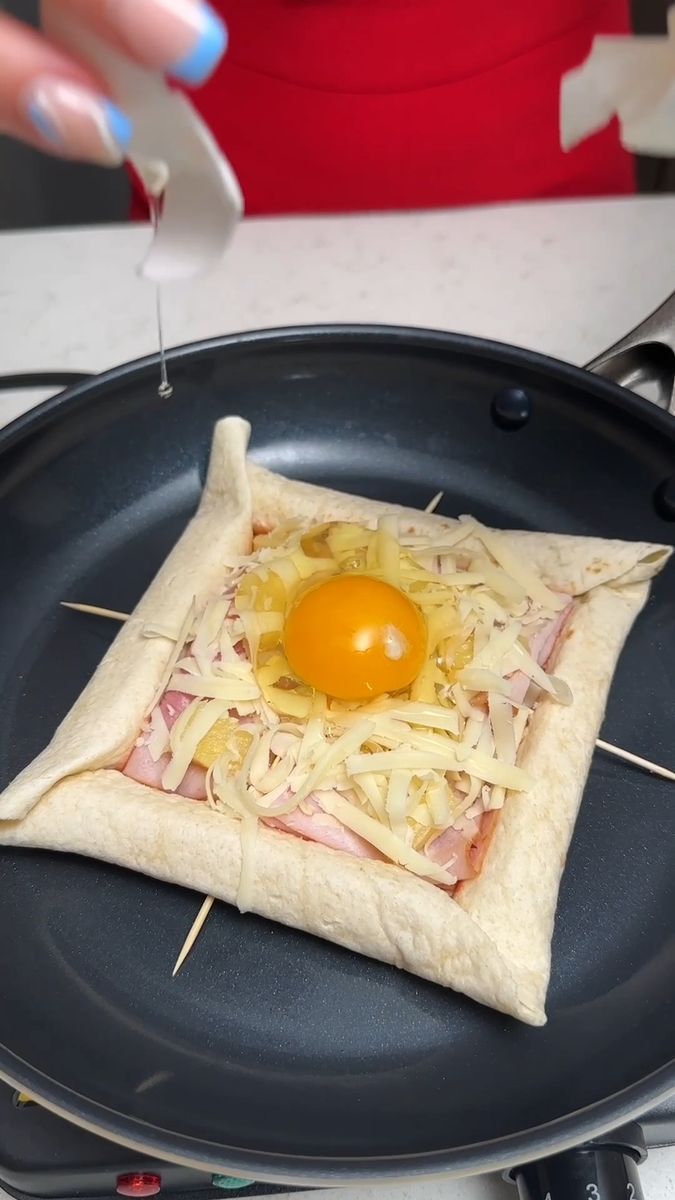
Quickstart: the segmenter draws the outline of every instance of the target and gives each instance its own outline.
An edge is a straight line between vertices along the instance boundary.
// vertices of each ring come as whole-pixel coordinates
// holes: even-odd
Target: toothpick
[[[76,611],[88,614],[107,618],[123,622],[129,619],[130,614],[128,614],[92,605],[68,602],[61,602],[61,606]]]
[[[444,491],[439,491],[432,499],[425,508],[424,512],[428,514],[434,513],[444,496]]]
[[[596,747],[608,753],[642,768],[652,773],[669,780],[675,781],[675,772],[599,739],[596,742]]]
[[[192,925],[179,954],[171,976],[173,977],[177,975],[193,947],[204,925],[214,903],[214,896],[207,896],[204,900],[199,912]]]

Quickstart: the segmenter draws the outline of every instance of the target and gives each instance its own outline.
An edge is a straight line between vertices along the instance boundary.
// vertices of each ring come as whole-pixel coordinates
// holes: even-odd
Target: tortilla
[[[444,891],[395,865],[356,857],[262,826],[256,840],[252,909],[261,915],[317,935],[459,991],[533,1025],[543,1024],[550,968],[551,940],[560,879],[616,663],[628,632],[648,597],[649,581],[670,557],[670,547],[518,531],[504,536],[547,581],[580,596],[556,669],[575,694],[572,707],[543,702],[534,712],[519,759],[536,781],[528,793],[508,795],[481,874],[450,898]],[[398,512],[404,529],[434,534],[457,525],[455,521],[286,480],[245,460],[250,426],[234,416],[217,424],[208,478],[199,510],[48,746],[0,796],[0,843],[74,852],[115,863],[235,903],[242,862],[240,822],[204,805],[136,783],[120,773],[164,676],[175,642],[169,637],[144,637],[147,623],[176,632],[190,611],[221,585],[225,558],[250,552],[253,523],[273,525],[292,516],[314,523],[336,519],[367,522],[386,512]]]

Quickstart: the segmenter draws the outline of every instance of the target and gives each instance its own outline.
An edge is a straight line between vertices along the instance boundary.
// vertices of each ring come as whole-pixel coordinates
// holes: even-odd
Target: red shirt
[[[417,208],[536,198],[627,193],[634,190],[633,160],[620,148],[615,125],[566,155],[560,149],[558,131],[559,86],[562,73],[582,62],[596,33],[628,33],[628,0],[221,0],[216,6],[228,22],[230,50],[210,83],[192,95],[240,176],[248,213],[294,213]]]

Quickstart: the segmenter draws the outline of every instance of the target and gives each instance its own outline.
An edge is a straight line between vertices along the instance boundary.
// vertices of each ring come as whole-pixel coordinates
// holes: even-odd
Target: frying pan
[[[305,1185],[503,1169],[562,1152],[622,1125],[675,1091],[675,873],[672,869],[675,805],[671,784],[597,753],[564,876],[555,935],[548,1025],[536,1031],[418,979],[305,935],[220,905],[177,981],[171,965],[201,901],[194,894],[92,861],[37,852],[0,851],[0,1074],[74,1122],[157,1157],[264,1180]],[[62,610],[62,599],[131,610],[194,510],[202,486],[214,421],[230,412],[252,421],[254,459],[291,476],[421,508],[441,489],[443,513],[471,513],[492,525],[667,542],[675,535],[675,433],[671,336],[674,300],[599,361],[596,374],[521,349],[441,332],[389,327],[312,327],[239,334],[174,350],[170,353],[171,400],[157,398],[158,361],[151,357],[79,383],[11,424],[0,436],[0,772],[7,781],[42,747],[93,671],[114,634],[112,623]],[[673,765],[675,569],[660,576],[618,667],[603,734],[607,741]],[[604,1154],[620,1143],[623,1175],[582,1174],[583,1191],[548,1189],[552,1200],[596,1196],[598,1178],[621,1183],[623,1200],[640,1147],[630,1133],[604,1138]],[[524,1195],[544,1197],[548,1172],[519,1173]],[[657,405],[619,386],[611,379],[650,382]]]

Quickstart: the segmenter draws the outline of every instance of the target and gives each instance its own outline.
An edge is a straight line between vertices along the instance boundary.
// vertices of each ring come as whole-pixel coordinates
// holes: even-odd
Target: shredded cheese
[[[217,699],[204,701],[196,700],[181,714],[170,731],[169,740],[172,757],[162,776],[162,787],[168,791],[175,791],[181,783],[194,757],[200,741],[205,737],[216,721],[225,716],[228,710],[228,702]]]
[[[174,645],[160,678],[152,700],[147,710],[147,716],[159,702],[165,691],[194,623],[196,606],[194,598],[189,606],[183,621],[178,631]]]
[[[494,671],[478,667],[463,669],[459,675],[459,681],[465,690],[481,693],[488,692],[506,697],[510,695],[511,685],[509,681]]]
[[[376,538],[372,540],[376,546],[376,557],[384,579],[393,586],[398,587],[401,579],[401,550],[398,539],[398,517],[392,514],[388,514],[379,519]]]
[[[504,695],[496,692],[490,692],[488,696],[489,712],[492,729],[495,751],[500,762],[507,764],[514,764],[516,759],[516,745],[513,712],[511,705]]]
[[[473,521],[473,531],[496,561],[511,578],[521,585],[527,595],[543,607],[556,612],[562,611],[569,601],[568,597],[552,591],[530,567],[514,553],[506,544],[503,536]]]
[[[401,839],[405,839],[407,831],[407,818],[409,809],[411,773],[405,770],[392,770],[389,779],[385,805],[390,825],[394,833]]]
[[[407,845],[390,830],[358,809],[342,796],[335,793],[328,796],[322,796],[322,807],[348,828],[366,840],[393,862],[405,867],[414,874],[433,880],[446,886],[452,886],[457,882],[456,878]]]
[[[361,747],[372,732],[374,727],[371,721],[364,720],[345,732],[322,752],[297,794],[296,799],[298,803],[307,796],[317,787],[330,770],[347,760],[354,750]]]
[[[213,676],[206,676],[179,674],[171,677],[168,685],[170,689],[176,690],[192,696],[226,700],[232,705],[240,701],[249,701],[256,700],[260,695],[260,690],[255,681],[248,682],[231,678],[224,678]]]
[[[390,861],[433,883],[451,888],[456,878],[429,859],[427,849],[440,834],[454,827],[460,838],[473,836],[483,813],[503,806],[509,793],[526,790],[532,781],[517,760],[535,703],[572,702],[568,686],[540,666],[534,650],[570,599],[551,589],[495,532],[468,518],[442,528],[436,538],[401,531],[398,514],[381,516],[374,528],[337,521],[307,530],[294,520],[255,538],[253,554],[233,558],[222,588],[197,611],[193,602],[178,632],[146,627],[144,635],[171,639],[173,646],[141,735],[155,761],[170,754],[161,785],[170,792],[179,787],[192,762],[206,767],[206,796],[211,807],[241,822],[242,856],[238,903],[245,910],[253,905],[257,824],[301,812],[320,841],[323,830],[341,826],[364,839]],[[339,701],[313,690],[294,676],[284,651],[284,620],[301,589],[343,570],[369,574],[403,590],[425,615],[428,653],[418,676],[403,694],[381,696],[367,703]],[[158,703],[167,687],[192,698],[169,731]],[[392,661],[407,651],[393,625],[382,641]],[[530,682],[524,703],[511,699],[524,693],[523,676]]]

